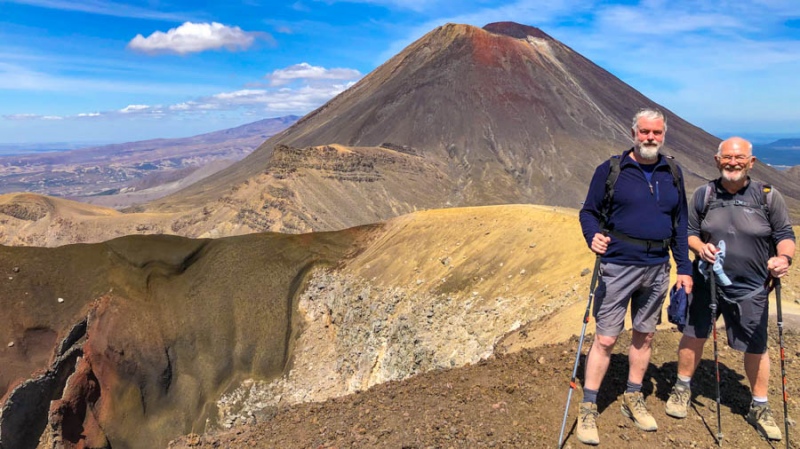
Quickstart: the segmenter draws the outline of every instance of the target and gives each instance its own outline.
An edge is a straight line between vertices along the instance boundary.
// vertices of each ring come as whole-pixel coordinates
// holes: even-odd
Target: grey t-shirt
[[[773,248],[781,241],[787,239],[795,241],[795,237],[785,203],[781,194],[774,187],[769,197],[768,214],[758,206],[763,203],[762,183],[749,182],[747,186],[733,194],[726,192],[718,179],[712,184],[716,189],[716,201],[727,201],[737,200],[748,205],[729,205],[722,207],[710,208],[700,224],[699,217],[702,213],[707,185],[699,187],[694,193],[689,211],[688,236],[697,236],[704,242],[710,242],[717,245],[720,240],[724,240],[726,244],[726,252],[722,268],[733,284],[722,288],[723,293],[729,298],[734,299],[744,296],[763,286],[769,276],[767,261],[774,253]]]

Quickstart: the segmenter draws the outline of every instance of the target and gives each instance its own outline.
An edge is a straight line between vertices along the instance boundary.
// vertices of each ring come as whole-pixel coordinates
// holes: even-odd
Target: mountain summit
[[[525,39],[529,37],[554,40],[553,38],[538,28],[513,22],[495,22],[485,25],[483,29],[492,33],[498,34],[520,39]]]
[[[595,166],[611,155],[631,147],[630,120],[640,107],[658,107],[667,114],[669,125],[665,153],[675,155],[684,168],[690,188],[718,176],[711,163],[719,139],[690,124],[539,29],[511,22],[496,22],[481,28],[451,23],[434,29],[366,76],[363,80],[266,142],[244,161],[158,205],[156,209],[209,202],[210,194],[222,194],[226,201],[268,214],[273,197],[255,205],[227,190],[257,178],[266,192],[277,182],[306,199],[321,197],[303,205],[302,214],[291,205],[279,214],[304,230],[325,230],[371,222],[420,208],[515,203],[535,203],[579,208]],[[371,178],[369,186],[328,173],[310,187],[319,146],[334,144],[349,148],[371,148],[373,153],[369,163],[380,176]],[[279,180],[270,179],[269,166],[277,148],[295,148],[297,170]],[[755,174],[791,194],[800,193],[796,182],[762,165]],[[381,163],[375,151],[394,159],[399,151],[416,168],[413,176],[396,175],[396,169],[407,164]],[[340,210],[356,206],[361,212],[349,212],[351,221],[327,219],[323,210]],[[402,192],[413,192],[411,201]]]

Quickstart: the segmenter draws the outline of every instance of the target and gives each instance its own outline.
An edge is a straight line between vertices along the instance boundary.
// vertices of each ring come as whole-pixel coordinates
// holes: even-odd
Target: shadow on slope
[[[53,249],[0,247],[0,306],[3,310],[0,340],[4,342],[0,355],[4,368],[0,374],[0,395],[4,399],[0,431],[1,447],[34,448],[47,421],[50,425],[43,437],[76,444],[81,440],[90,447],[163,447],[170,438],[202,427],[215,418],[214,399],[230,385],[245,377],[270,378],[282,374],[290,359],[296,297],[311,266],[333,264],[359,246],[354,242],[369,232],[365,230],[311,235],[262,234],[218,240],[195,240],[166,236],[131,236],[93,245],[71,245]]]
[[[224,424],[237,412],[219,399],[254,382],[284,382],[284,389],[259,399],[280,404],[339,396],[380,383],[439,368],[475,362],[491,354],[495,343],[507,332],[560,306],[556,301],[575,297],[574,280],[552,278],[568,272],[560,263],[545,263],[561,249],[581,247],[580,239],[556,240],[559,231],[579,236],[574,212],[529,206],[500,206],[423,212],[403,217],[383,225],[328,233],[293,235],[259,234],[215,240],[196,240],[167,236],[131,236],[100,243],[47,248],[0,247],[0,305],[4,310],[0,336],[0,359],[5,367],[0,376],[5,411],[0,426],[0,441],[13,447],[30,447],[49,422],[46,438],[89,438],[96,446],[124,444],[134,448],[156,446],[180,434]],[[136,439],[146,432],[147,442]]]

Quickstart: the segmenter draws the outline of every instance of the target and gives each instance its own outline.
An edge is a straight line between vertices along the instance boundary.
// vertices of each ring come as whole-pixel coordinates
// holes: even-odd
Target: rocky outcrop
[[[474,291],[464,294],[441,294],[416,292],[400,287],[382,287],[365,280],[339,272],[319,270],[311,279],[298,304],[301,322],[293,351],[293,365],[288,374],[272,382],[248,380],[218,401],[219,424],[226,428],[267,418],[277,406],[323,400],[365,390],[375,385],[436,369],[443,369],[475,363],[493,354],[495,344],[507,333],[551,311],[549,306],[534,306],[537,302],[533,295],[484,297]]]
[[[0,385],[4,398],[0,420],[0,440],[4,449],[76,449],[118,447],[137,449],[165,447],[168,441],[195,428],[200,431],[217,416],[215,402],[223,391],[247,378],[272,379],[281,375],[289,364],[297,301],[308,272],[317,264],[329,265],[355,249],[353,241],[361,232],[301,236],[264,234],[214,240],[193,240],[171,236],[131,236],[99,244],[69,245],[57,248],[0,247],[0,342]]]
[[[82,354],[86,333],[86,321],[81,321],[75,325],[57,349],[54,361],[46,372],[22,383],[11,391],[0,410],[0,449],[32,449],[37,447],[40,437],[47,427],[50,402],[62,395],[69,377],[74,371]],[[101,448],[103,446],[89,446]]]
[[[384,144],[380,147],[392,151],[367,151],[347,148],[339,145],[326,145],[315,147],[295,148],[285,145],[277,145],[266,168],[267,173],[278,179],[283,179],[291,173],[296,173],[304,169],[321,172],[323,178],[342,181],[365,182],[372,182],[384,179],[380,168],[417,173],[421,173],[423,169],[420,165],[412,163],[409,157],[398,154],[416,155],[416,152],[409,148],[390,144]]]
[[[36,221],[45,217],[49,211],[47,208],[40,204],[36,203],[30,203],[26,204],[22,203],[13,203],[9,204],[4,204],[0,205],[0,214],[4,214],[21,220],[32,221]]]

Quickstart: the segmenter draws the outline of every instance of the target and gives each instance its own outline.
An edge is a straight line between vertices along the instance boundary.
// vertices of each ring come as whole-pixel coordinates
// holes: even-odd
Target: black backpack
[[[760,209],[764,211],[767,220],[769,223],[769,207],[772,201],[774,191],[771,185],[755,180],[750,181],[761,191],[761,195],[756,197],[761,201],[757,204],[753,204],[749,202],[740,200],[718,200],[716,196],[716,181],[711,181],[705,186],[705,190],[703,202],[703,209],[699,217],[698,224],[702,222],[709,211],[721,207],[727,207],[731,206],[748,207],[755,209]],[[740,301],[746,298],[759,293],[762,289],[755,289],[749,294],[738,300]],[[771,290],[770,284],[771,276],[767,279],[764,289]],[[777,249],[773,244],[770,251],[770,255],[776,255]],[[734,302],[727,298],[721,290],[718,291],[727,302]]]
[[[703,209],[699,217],[698,223],[701,223],[709,211],[720,207],[739,206],[749,207],[755,209],[760,209],[764,211],[767,219],[769,222],[769,206],[772,201],[772,196],[773,189],[771,185],[755,180],[751,180],[763,194],[760,196],[761,202],[757,204],[752,204],[748,202],[739,200],[718,200],[716,196],[716,181],[711,181],[705,186],[705,190],[703,204]]]

